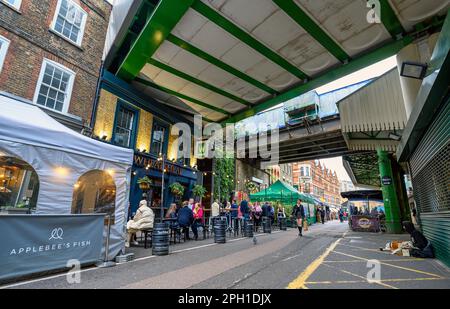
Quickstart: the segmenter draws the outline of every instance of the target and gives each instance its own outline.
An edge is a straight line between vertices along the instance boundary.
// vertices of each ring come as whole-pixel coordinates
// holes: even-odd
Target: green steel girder
[[[147,62],[150,64],[172,74],[191,82],[209,90],[247,106],[252,106],[251,103],[239,97],[212,85],[205,82],[189,75],[174,68],[166,64],[160,62],[152,58]]]
[[[188,96],[183,94],[167,88],[156,84],[148,80],[143,79],[136,76],[135,81],[147,86],[151,87],[180,98],[191,102],[198,105],[220,113],[229,116],[232,114],[224,110],[211,105],[194,98]]]
[[[192,6],[192,8],[209,20],[217,25],[241,41],[257,51],[268,59],[277,64],[298,78],[303,80],[308,78],[308,76],[294,65],[289,62],[274,51],[263,44],[229,20],[200,0],[195,0]]]
[[[405,33],[405,31],[395,12],[391,6],[389,2],[389,0],[380,0],[381,10],[381,14],[380,18],[383,24],[388,31],[394,39],[396,39],[401,35]]]
[[[194,2],[194,0],[182,0],[178,1],[168,0],[160,0],[157,6],[153,11],[145,26],[129,51],[122,63],[119,67],[116,75],[127,81],[133,80],[156,51]]]
[[[324,85],[338,79],[371,65],[376,63],[396,54],[404,47],[412,43],[413,38],[409,36],[405,36],[405,37],[397,41],[386,44],[382,47],[372,52],[355,59],[346,64],[341,66],[318,77],[296,87],[280,95],[261,103],[257,104],[252,108],[237,114],[225,121],[228,123],[234,123],[249,117],[253,116],[258,113],[266,110],[281,103],[285,102]]]
[[[278,94],[278,92],[261,82],[251,77],[240,71],[220,60],[212,56],[196,47],[176,36],[171,33],[167,38],[168,41],[187,51],[204,60],[237,77],[262,90],[270,94],[274,95]]]
[[[276,4],[288,15],[296,22],[317,41],[335,57],[342,62],[344,62],[350,59],[350,56],[342,49],[340,45],[335,42],[323,29],[314,22],[312,18],[307,15],[293,0],[271,0]]]

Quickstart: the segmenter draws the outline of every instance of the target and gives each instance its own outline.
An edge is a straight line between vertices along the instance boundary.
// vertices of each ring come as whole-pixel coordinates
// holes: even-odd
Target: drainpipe
[[[102,60],[99,72],[99,77],[97,83],[95,96],[94,98],[92,111],[91,115],[90,124],[89,126],[91,130],[93,130],[95,125],[97,113],[99,99],[100,97],[100,92],[103,75],[104,67],[104,61]]]

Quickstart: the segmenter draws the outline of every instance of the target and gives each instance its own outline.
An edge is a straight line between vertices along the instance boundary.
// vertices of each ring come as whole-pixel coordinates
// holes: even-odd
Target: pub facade
[[[176,123],[188,124],[193,129],[193,116],[185,115],[147,95],[105,70],[102,75],[100,83],[98,99],[95,106],[93,138],[118,146],[135,150],[131,173],[129,215],[133,215],[137,209],[141,199],[146,198],[157,216],[160,213],[161,199],[166,210],[175,199],[169,188],[172,183],[179,182],[184,188],[184,196],[177,198],[181,201],[192,197],[192,188],[197,184],[199,175],[191,146],[191,154],[189,158],[185,158],[177,140],[178,135],[171,134],[172,128]],[[140,188],[138,181],[146,176],[152,180],[151,189],[147,191]],[[164,183],[163,180],[163,158],[164,160]]]

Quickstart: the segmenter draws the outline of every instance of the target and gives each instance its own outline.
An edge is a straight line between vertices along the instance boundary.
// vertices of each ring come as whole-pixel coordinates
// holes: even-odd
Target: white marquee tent
[[[116,186],[115,213],[115,221],[111,228],[110,254],[108,258],[112,259],[124,246],[124,236],[129,200],[129,189],[133,156],[133,150],[118,147],[97,141],[82,135],[64,126],[49,116],[37,106],[19,101],[0,94],[0,156],[11,156],[23,160],[33,167],[39,178],[40,185],[36,211],[37,214],[53,214],[66,215],[71,213],[72,199],[75,185],[80,177],[89,171],[98,170],[108,172],[112,177]]]

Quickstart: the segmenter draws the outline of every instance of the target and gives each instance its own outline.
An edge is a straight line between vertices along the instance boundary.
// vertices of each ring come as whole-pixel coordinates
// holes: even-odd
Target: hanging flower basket
[[[179,197],[183,196],[184,192],[184,188],[185,189],[180,183],[176,182],[174,183],[172,183],[169,187],[171,191],[171,193],[177,197]]]
[[[140,189],[144,191],[146,191],[150,189],[153,183],[153,181],[147,176],[144,177],[139,179],[138,179],[137,183],[138,183]]]

